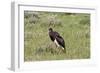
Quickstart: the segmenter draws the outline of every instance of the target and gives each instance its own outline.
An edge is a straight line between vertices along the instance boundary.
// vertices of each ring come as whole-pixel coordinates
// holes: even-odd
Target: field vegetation
[[[24,61],[35,61],[52,60],[61,60],[78,59],[86,59],[90,58],[90,14],[78,13],[69,13],[51,12],[47,12],[29,11],[24,11]],[[61,51],[59,51],[52,41],[50,39],[48,34],[48,30],[51,26],[53,29],[54,30],[60,33],[60,35],[64,38],[66,47],[66,53],[64,53]]]

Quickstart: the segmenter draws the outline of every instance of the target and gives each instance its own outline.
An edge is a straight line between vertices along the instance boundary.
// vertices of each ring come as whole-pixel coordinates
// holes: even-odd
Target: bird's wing
[[[65,48],[65,43],[64,39],[60,36],[57,36],[56,39],[59,44],[63,47]]]
[[[58,32],[54,31],[55,36],[60,36],[60,34]]]

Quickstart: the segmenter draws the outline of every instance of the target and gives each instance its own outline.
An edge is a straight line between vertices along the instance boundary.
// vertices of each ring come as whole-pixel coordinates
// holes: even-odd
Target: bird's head
[[[54,30],[51,28],[49,28],[49,32],[52,32]]]

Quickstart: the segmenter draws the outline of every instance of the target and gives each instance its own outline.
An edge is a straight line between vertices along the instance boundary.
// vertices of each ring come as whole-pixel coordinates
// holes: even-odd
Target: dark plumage
[[[49,29],[49,36],[52,41],[59,47],[63,47],[61,48],[65,51],[63,52],[66,52],[65,46],[65,42],[63,38],[62,38],[58,32],[52,30],[54,29],[50,28]]]
[[[65,44],[64,40],[61,36],[57,36],[55,39],[57,40],[58,44],[60,44],[60,47],[61,45],[64,49],[65,48]]]
[[[50,28],[49,29],[49,35],[52,41],[54,42],[54,41],[56,37],[56,36],[60,36],[61,35],[57,32],[52,30],[54,29]]]

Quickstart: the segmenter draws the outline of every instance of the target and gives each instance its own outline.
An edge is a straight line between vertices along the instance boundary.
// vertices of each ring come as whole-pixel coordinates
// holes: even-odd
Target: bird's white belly
[[[54,42],[59,48],[60,46],[55,38]]]

